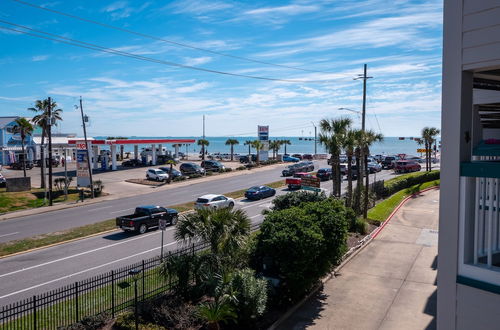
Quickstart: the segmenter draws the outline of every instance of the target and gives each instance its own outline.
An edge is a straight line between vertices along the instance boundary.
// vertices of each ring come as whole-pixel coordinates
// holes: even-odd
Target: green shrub
[[[313,192],[303,191],[298,191],[296,192],[290,192],[284,195],[279,196],[275,198],[272,202],[273,203],[272,210],[281,210],[297,206],[299,206],[303,203],[312,202],[317,202],[322,201],[327,199],[326,195],[322,192],[319,194]]]
[[[111,321],[111,317],[108,313],[104,312],[93,316],[88,316],[84,318],[80,321],[72,325],[64,327],[58,327],[58,330],[88,330],[99,329],[103,327]]]
[[[252,328],[258,318],[263,315],[266,308],[267,298],[267,280],[256,278],[253,270],[247,268],[245,269],[237,270],[232,276],[230,284],[232,292],[235,292],[235,300],[233,303],[234,309],[238,317],[238,323],[240,327]]]
[[[240,166],[235,169],[238,171],[244,170],[247,168],[244,166]]]
[[[177,176],[179,177],[174,177],[173,180],[175,182],[183,181],[187,179],[185,176]]]
[[[224,172],[231,172],[232,170],[232,168],[226,168],[225,167]]]
[[[354,225],[350,229],[351,232],[356,232],[363,235],[367,234],[368,228],[368,223],[361,217],[355,219]]]
[[[253,168],[257,166],[255,163],[248,163],[250,164],[246,164],[245,166],[248,170],[249,169]]]
[[[385,181],[383,191],[376,192],[378,198],[385,198],[403,189],[405,189],[415,185],[439,179],[440,177],[440,171],[438,170],[427,172],[418,172],[401,175],[392,179]]]
[[[281,281],[274,302],[281,305],[296,301],[305,295],[317,281],[339,262],[346,249],[346,241],[349,224],[354,216],[353,211],[345,207],[342,201],[334,199],[326,199],[319,202],[304,203],[299,207],[293,207],[281,210],[273,210],[267,214],[261,228],[257,244],[252,261],[253,266],[265,275],[277,278]]]
[[[206,171],[206,176],[212,176],[214,173],[210,171],[208,171],[207,173]]]
[[[198,173],[194,173],[194,174],[189,175],[189,179],[198,178],[202,177],[202,175]]]

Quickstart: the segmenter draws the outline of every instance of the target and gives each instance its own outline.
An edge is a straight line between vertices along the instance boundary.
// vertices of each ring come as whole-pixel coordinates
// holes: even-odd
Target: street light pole
[[[80,106],[82,121],[83,128],[84,134],[84,138],[86,147],[87,163],[88,167],[90,184],[91,194],[91,198],[94,198],[94,191],[92,173],[90,158],[89,146],[87,138],[86,129],[85,119],[84,116],[82,103],[82,99],[80,96]]]
[[[314,155],[317,155],[317,127],[314,123],[314,122],[311,121],[311,122],[314,127],[314,135],[315,133],[314,140]]]

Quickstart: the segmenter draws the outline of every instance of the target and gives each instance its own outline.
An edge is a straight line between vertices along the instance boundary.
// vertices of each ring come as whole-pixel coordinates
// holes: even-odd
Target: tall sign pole
[[[87,141],[86,127],[82,103],[82,99],[80,96],[80,106],[82,121],[83,129],[84,133],[84,137],[86,148],[87,163],[88,167],[90,184],[91,193],[91,197],[94,198],[94,189],[93,184],[92,171],[90,157],[88,139]]]
[[[53,181],[52,162],[52,143],[51,128],[53,123],[52,112],[52,102],[51,97],[48,97],[48,128],[47,126],[48,134],[48,143],[49,165],[49,179],[48,188],[49,206],[53,206],[53,195],[52,191],[53,187],[52,186],[53,184],[52,179]]]

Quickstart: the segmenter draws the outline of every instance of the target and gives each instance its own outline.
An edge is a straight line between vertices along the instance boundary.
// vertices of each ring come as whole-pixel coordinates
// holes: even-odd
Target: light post
[[[135,323],[135,329],[138,330],[138,294],[137,285],[138,275],[141,271],[137,269],[134,269],[129,271],[129,275],[133,277],[132,278],[134,281],[134,305]]]
[[[317,153],[317,128],[315,124],[311,120],[311,122],[314,127],[314,133],[315,131],[314,140],[314,154],[316,157]]]

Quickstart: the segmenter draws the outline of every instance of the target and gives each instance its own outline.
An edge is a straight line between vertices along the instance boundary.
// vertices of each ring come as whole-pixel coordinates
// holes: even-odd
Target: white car
[[[227,196],[221,195],[212,194],[208,194],[200,197],[196,200],[195,205],[195,209],[213,209],[228,208],[232,209],[235,204],[234,199],[226,197]]]
[[[148,169],[146,174],[146,178],[149,180],[164,181],[168,180],[168,174],[165,172],[159,169]]]

